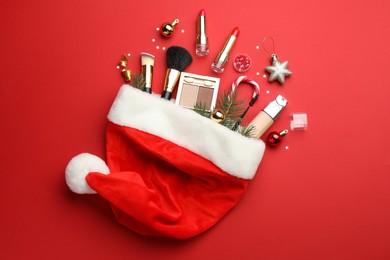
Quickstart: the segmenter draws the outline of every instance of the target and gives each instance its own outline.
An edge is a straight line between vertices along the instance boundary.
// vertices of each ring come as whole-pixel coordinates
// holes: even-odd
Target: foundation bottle
[[[274,121],[278,116],[282,110],[287,104],[288,102],[283,96],[279,95],[265,107],[248,125],[252,125],[255,127],[253,137],[257,139],[261,137],[274,122]]]

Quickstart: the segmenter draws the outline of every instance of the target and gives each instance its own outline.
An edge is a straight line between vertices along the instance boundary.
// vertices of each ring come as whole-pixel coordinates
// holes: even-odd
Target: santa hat
[[[106,153],[107,165],[99,158],[90,154],[80,154],[71,160],[66,169],[66,183],[74,193],[97,193],[110,203],[117,221],[141,235],[164,236],[182,239],[188,238],[204,232],[216,223],[236,205],[256,172],[263,155],[265,146],[261,140],[250,139],[230,130],[223,126],[188,109],[181,108],[169,101],[162,99],[158,96],[145,93],[128,85],[122,85],[109,113],[106,134]]]

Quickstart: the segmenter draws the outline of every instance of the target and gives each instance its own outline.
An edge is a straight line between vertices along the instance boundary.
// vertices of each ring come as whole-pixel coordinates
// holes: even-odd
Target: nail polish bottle
[[[257,139],[261,137],[274,122],[274,121],[278,116],[282,110],[287,104],[288,102],[283,96],[279,95],[265,107],[249,124],[255,126],[253,137]]]

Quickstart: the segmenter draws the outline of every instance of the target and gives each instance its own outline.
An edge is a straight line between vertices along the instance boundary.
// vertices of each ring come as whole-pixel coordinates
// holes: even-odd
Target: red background
[[[389,20],[390,2],[383,0],[361,1],[287,1],[128,1],[37,1],[1,0],[0,5],[0,160],[1,164],[0,201],[2,207],[0,217],[0,259],[65,259],[69,258],[120,259],[390,259],[390,140],[388,132],[389,122]],[[69,192],[64,180],[64,170],[70,158],[81,152],[90,152],[104,158],[104,136],[107,113],[122,82],[120,72],[116,68],[122,54],[130,53],[130,69],[140,71],[139,53],[143,51],[156,54],[154,92],[161,93],[165,70],[165,47],[180,45],[191,51],[195,60],[187,71],[217,77],[210,69],[210,64],[234,26],[239,26],[241,32],[231,55],[246,53],[253,59],[253,66],[246,74],[261,84],[261,97],[246,117],[247,122],[278,94],[285,96],[290,103],[270,130],[289,128],[289,113],[306,112],[309,116],[309,130],[289,133],[277,149],[268,148],[257,174],[239,205],[210,231],[186,241],[141,237],[116,223],[107,203],[97,195],[80,196]],[[268,35],[274,37],[276,53],[282,61],[287,60],[292,74],[282,87],[263,78],[264,68],[270,64],[270,57],[261,47],[263,38]],[[194,46],[197,15],[202,8],[206,8],[210,55],[203,58],[195,57]],[[155,30],[161,23],[179,18],[180,22],[172,39],[162,39]],[[239,76],[230,63],[221,77],[221,90],[230,88],[231,82]],[[251,89],[243,84],[242,98],[249,98]]]

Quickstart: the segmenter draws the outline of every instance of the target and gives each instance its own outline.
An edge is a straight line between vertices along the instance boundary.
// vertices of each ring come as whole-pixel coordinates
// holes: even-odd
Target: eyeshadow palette
[[[180,77],[176,99],[176,104],[182,107],[187,108],[193,109],[196,104],[200,105],[205,106],[208,111],[211,111],[215,106],[217,98],[220,80],[219,78],[212,77],[199,75],[190,73],[182,72]]]

